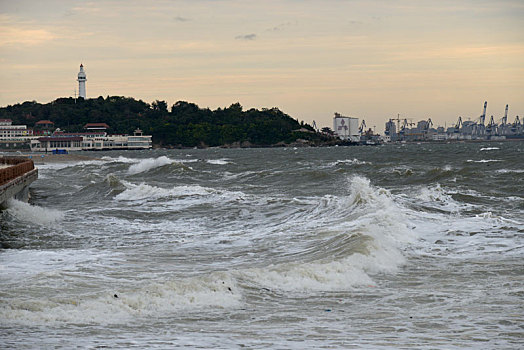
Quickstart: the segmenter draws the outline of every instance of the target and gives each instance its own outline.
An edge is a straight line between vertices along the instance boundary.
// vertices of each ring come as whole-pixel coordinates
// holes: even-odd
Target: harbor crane
[[[504,117],[501,120],[501,125],[506,125],[507,123],[508,108],[508,104],[506,104]]]
[[[424,131],[427,132],[432,126],[433,128],[433,123],[431,119],[432,118],[428,118],[428,119],[425,124],[424,127]]]
[[[485,130],[487,131],[485,132],[490,134],[492,133],[496,133],[497,128],[497,124],[495,123],[493,115],[492,115],[488,124]]]
[[[359,128],[359,133],[362,134],[366,131],[365,130],[367,127],[364,119],[363,119]]]
[[[514,123],[512,123],[511,131],[513,132],[517,132],[521,127],[522,125],[519,116],[517,115],[515,119]]]
[[[313,120],[312,126],[314,130],[315,130],[318,134],[319,130],[318,128],[315,120]]]
[[[481,115],[479,119],[479,123],[480,125],[484,126],[486,113],[487,105],[487,101],[485,101],[484,104],[483,110],[483,114]]]
[[[459,133],[463,123],[462,120],[461,116],[459,116],[459,117],[456,124],[455,125],[454,129],[454,133]]]

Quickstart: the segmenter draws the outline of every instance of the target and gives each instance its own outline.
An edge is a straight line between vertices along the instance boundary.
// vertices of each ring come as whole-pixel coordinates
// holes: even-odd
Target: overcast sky
[[[129,96],[149,102],[159,99],[172,103],[183,100],[214,109],[240,102],[245,109],[278,107],[293,117],[310,123],[315,119],[320,126],[331,126],[334,112],[364,119],[382,133],[386,120],[397,115],[416,121],[430,117],[437,124],[454,123],[459,115],[473,119],[481,114],[484,101],[488,101],[488,116],[503,117],[505,105],[509,103],[509,119],[524,115],[524,0],[509,1],[339,0],[171,0],[147,1],[125,0],[78,1],[72,0],[26,1],[0,0],[0,106],[31,100],[45,103],[60,97],[73,96],[78,87],[76,77],[81,62],[87,74],[87,98],[112,95]]]

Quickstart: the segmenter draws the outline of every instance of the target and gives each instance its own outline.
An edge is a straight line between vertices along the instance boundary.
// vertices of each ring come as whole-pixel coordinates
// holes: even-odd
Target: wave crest
[[[166,165],[175,163],[175,161],[165,156],[163,156],[156,158],[150,158],[141,160],[136,164],[132,164],[129,168],[128,173],[132,175],[149,171],[149,170]]]
[[[18,220],[29,223],[44,226],[48,226],[60,221],[64,218],[64,213],[58,210],[36,206],[31,205],[27,203],[10,198],[7,202],[7,212]]]

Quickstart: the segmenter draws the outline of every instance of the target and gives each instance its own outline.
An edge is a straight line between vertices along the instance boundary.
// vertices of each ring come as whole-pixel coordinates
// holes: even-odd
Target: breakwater
[[[12,197],[24,200],[28,198],[28,187],[38,176],[38,171],[34,166],[34,162],[29,159],[21,157],[0,157],[0,206],[8,199]]]

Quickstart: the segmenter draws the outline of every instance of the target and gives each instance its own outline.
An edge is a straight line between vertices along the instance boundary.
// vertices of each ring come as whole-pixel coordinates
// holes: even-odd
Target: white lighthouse
[[[77,81],[79,82],[79,97],[86,98],[86,73],[85,73],[83,68],[83,64],[81,64],[80,67],[80,72],[78,73],[78,77]]]

